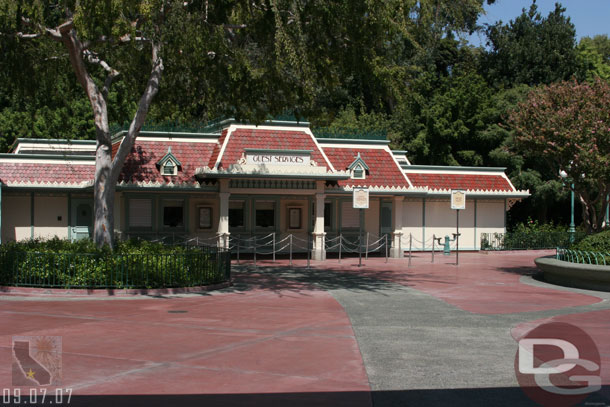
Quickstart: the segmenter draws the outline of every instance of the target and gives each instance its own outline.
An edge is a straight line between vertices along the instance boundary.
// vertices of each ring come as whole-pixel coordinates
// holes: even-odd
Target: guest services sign
[[[311,150],[267,150],[245,149],[246,160],[246,164],[259,165],[270,165],[299,166],[310,165],[310,156],[312,152]]]
[[[461,190],[452,190],[451,193],[451,209],[454,210],[465,210],[466,200],[466,195],[465,191]]]
[[[358,209],[369,209],[369,192],[368,188],[358,187],[354,187],[353,192],[353,208]]]

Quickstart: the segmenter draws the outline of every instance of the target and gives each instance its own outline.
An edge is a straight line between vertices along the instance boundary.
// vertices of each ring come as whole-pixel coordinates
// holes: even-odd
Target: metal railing
[[[607,253],[603,252],[597,252],[578,250],[570,249],[556,248],[556,259],[559,260],[575,263],[597,265],[610,265],[610,252]]]
[[[14,251],[0,251],[0,285],[41,287],[86,288],[158,288],[195,286],[213,284],[230,280],[230,250],[214,247],[200,247],[183,252],[171,253],[122,254],[109,253],[105,254],[67,253]]]
[[[570,237],[568,231],[546,231],[548,232],[541,231],[537,233],[526,233],[516,231],[504,233],[481,233],[480,242],[481,250],[511,250],[544,249],[552,249],[567,246],[570,242]],[[581,240],[584,236],[583,232],[577,231],[576,241]]]

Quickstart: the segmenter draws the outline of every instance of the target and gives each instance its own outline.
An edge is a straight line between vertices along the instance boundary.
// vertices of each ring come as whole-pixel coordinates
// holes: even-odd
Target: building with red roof
[[[197,132],[142,131],[124,165],[118,181],[115,205],[115,230],[123,237],[157,238],[170,236],[229,246],[232,238],[273,236],[279,241],[290,234],[312,250],[315,259],[323,259],[337,237],[367,235],[371,240],[387,240],[394,256],[400,256],[405,249],[430,250],[434,238],[453,234],[456,226],[456,211],[451,209],[451,192],[461,191],[465,206],[460,212],[460,250],[479,250],[482,233],[504,233],[505,213],[515,202],[530,195],[527,191],[517,191],[501,168],[447,167],[411,165],[405,151],[391,151],[388,140],[315,134],[306,123],[272,121],[256,126],[226,121],[216,130]],[[9,154],[0,154],[1,241],[54,237],[76,239],[90,236],[93,223],[93,184],[95,169],[95,141],[79,141],[18,139]],[[114,138],[113,152],[118,148],[124,133],[120,132]]]

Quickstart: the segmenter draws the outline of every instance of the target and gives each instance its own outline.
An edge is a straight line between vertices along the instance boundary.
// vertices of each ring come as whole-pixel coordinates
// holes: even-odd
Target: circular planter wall
[[[543,272],[544,280],[550,283],[570,287],[610,292],[610,266],[582,264],[558,260],[552,257],[542,257],[535,259],[536,266]]]

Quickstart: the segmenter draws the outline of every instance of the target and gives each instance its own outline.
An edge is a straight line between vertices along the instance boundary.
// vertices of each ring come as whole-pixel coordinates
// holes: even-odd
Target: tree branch
[[[161,78],[164,67],[162,59],[160,55],[161,44],[157,42],[152,42],[152,61],[153,65],[147,85],[140,99],[137,111],[129,127],[128,133],[123,139],[115,156],[112,163],[111,182],[117,182],[125,160],[132,148],[144,122],[150,106],[154,97],[158,91]]]

